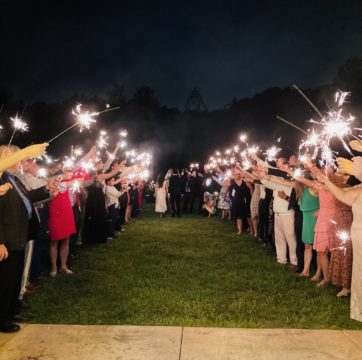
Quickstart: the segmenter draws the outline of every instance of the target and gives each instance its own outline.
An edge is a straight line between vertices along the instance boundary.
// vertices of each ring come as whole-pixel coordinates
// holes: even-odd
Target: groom
[[[170,201],[172,212],[172,216],[173,218],[177,214],[178,217],[180,217],[180,204],[182,189],[182,184],[181,177],[179,171],[174,169],[170,169],[169,187],[168,190],[170,197]]]

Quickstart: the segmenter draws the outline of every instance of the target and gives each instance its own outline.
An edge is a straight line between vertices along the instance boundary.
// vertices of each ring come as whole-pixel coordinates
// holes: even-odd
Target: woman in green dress
[[[302,236],[302,240],[305,245],[304,256],[304,268],[299,276],[304,277],[308,277],[309,275],[313,251],[314,229],[317,219],[317,213],[319,209],[319,203],[318,192],[312,188],[305,186],[299,182],[296,182],[295,186],[296,188],[297,197],[299,198],[299,205],[303,215]]]

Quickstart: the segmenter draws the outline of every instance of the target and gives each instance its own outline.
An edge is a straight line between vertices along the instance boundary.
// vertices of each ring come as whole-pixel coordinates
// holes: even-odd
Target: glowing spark
[[[239,138],[241,142],[246,142],[247,136],[245,133],[242,133]]]
[[[19,118],[17,114],[15,117],[10,117],[10,120],[13,122],[13,126],[16,132],[18,130],[25,132],[28,131],[29,128],[26,122],[25,122],[20,118]]]
[[[106,104],[106,107],[107,109],[110,108],[110,104]]]
[[[243,160],[243,169],[245,170],[249,170],[251,168],[251,164],[249,160],[245,160],[244,162]]]
[[[80,125],[80,132],[82,132],[84,128],[89,129],[92,123],[95,123],[96,121],[93,117],[97,116],[100,114],[97,112],[88,112],[90,111],[81,112],[81,110],[82,104],[77,104],[77,105],[74,110],[73,108],[72,110],[72,114],[75,115],[78,121],[77,121]]]
[[[260,149],[256,146],[254,145],[252,146],[247,149],[247,153],[250,155],[252,154],[256,154],[259,150]]]
[[[77,180],[76,179],[73,183],[72,188],[73,191],[79,192],[80,190],[80,186],[81,186],[79,181]]]
[[[273,146],[266,150],[267,161],[271,161],[276,160],[276,158],[281,149],[273,145]]]
[[[83,149],[79,147],[80,148],[75,148],[73,151],[74,156],[80,156],[84,153]]]
[[[127,142],[126,141],[123,141],[119,142],[120,149],[121,148],[126,148],[127,144]]]
[[[209,177],[208,180],[207,178],[205,183],[207,187],[211,185],[212,181]]]
[[[48,172],[46,168],[39,168],[38,173],[38,177],[47,177]]]
[[[345,242],[350,239],[350,235],[347,231],[343,230],[340,230],[339,232],[338,230],[336,234],[339,239],[343,242]]]
[[[335,95],[335,102],[337,103],[338,107],[342,107],[345,102],[347,97],[352,93],[348,92],[337,91]]]
[[[302,169],[298,168],[296,169],[295,170],[293,174],[293,178],[301,177],[302,175]]]
[[[127,130],[123,130],[120,132],[120,136],[124,138],[128,136],[128,131]]]
[[[73,168],[74,166],[74,160],[73,158],[70,158],[66,159],[63,163],[63,168]]]
[[[87,171],[91,170],[95,170],[95,168],[94,164],[90,161],[86,162],[82,162],[81,165],[83,169]]]

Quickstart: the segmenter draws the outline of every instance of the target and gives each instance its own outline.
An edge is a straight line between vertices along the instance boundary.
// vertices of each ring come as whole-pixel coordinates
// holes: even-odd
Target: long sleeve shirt
[[[273,190],[273,198],[274,196],[273,205],[273,211],[278,214],[287,213],[293,212],[295,210],[291,209],[288,209],[289,204],[289,200],[282,199],[278,194],[279,191],[283,191],[288,197],[290,197],[292,189],[291,187],[275,183],[274,182],[263,179],[261,181],[264,186],[272,190]]]
[[[125,192],[123,191],[119,191],[113,186],[106,185],[105,189],[106,201],[106,206],[108,207],[114,205],[117,207],[119,206],[119,197]]]

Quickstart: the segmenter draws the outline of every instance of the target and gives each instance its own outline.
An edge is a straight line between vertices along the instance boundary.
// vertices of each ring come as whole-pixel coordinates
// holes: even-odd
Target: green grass
[[[74,276],[59,276],[55,279],[46,279],[43,287],[29,299],[34,323],[164,325],[222,327],[297,328],[339,328],[362,329],[362,324],[349,319],[349,299],[336,299],[337,289],[331,286],[319,290],[309,279],[300,279],[286,267],[276,266],[274,257],[256,241],[248,236],[237,237],[232,223],[219,220],[190,216],[179,219],[169,218],[161,219],[149,211],[127,227],[120,237],[105,244],[78,250],[73,268]]]

